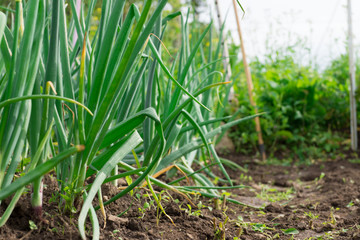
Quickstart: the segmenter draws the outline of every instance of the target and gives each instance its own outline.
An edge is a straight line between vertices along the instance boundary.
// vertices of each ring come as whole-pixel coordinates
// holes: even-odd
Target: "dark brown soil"
[[[162,193],[162,204],[169,217],[173,220],[174,224],[163,214],[157,214],[157,208],[146,189],[139,190],[118,200],[116,203],[106,206],[107,219],[105,228],[101,228],[101,239],[260,239],[291,239],[292,234],[284,234],[294,227],[293,239],[360,239],[360,163],[351,163],[348,158],[323,162],[309,166],[281,166],[261,164],[249,158],[232,155],[227,157],[248,169],[247,173],[237,170],[227,169],[235,184],[243,184],[250,187],[245,189],[225,190],[230,193],[232,198],[257,208],[246,207],[230,203],[216,205],[214,200],[197,196],[191,196],[192,202],[201,208],[193,206],[180,194],[168,191]],[[60,213],[56,202],[51,202],[56,192],[56,185],[55,178],[47,176],[45,180],[44,219],[41,221],[34,219],[29,202],[30,194],[24,195],[6,225],[0,229],[0,239],[80,239],[77,228],[77,215],[70,216]],[[103,196],[105,200],[120,191],[108,183],[103,188]],[[30,230],[30,220],[35,222],[37,229]],[[0,213],[3,214],[7,201],[0,206]],[[100,223],[104,226],[103,218],[99,211],[98,216]],[[91,237],[91,230],[88,224],[89,239]],[[119,184],[126,185],[124,181]]]

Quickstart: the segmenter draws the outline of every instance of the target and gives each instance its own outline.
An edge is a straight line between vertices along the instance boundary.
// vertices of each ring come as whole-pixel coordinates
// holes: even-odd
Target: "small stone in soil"
[[[190,239],[194,239],[194,238],[191,234],[187,233],[186,232],[186,236]]]
[[[253,239],[263,240],[266,240],[267,238],[267,237],[261,234],[256,234],[252,235],[256,238]]]
[[[123,224],[125,224],[129,222],[129,219],[127,218],[121,218],[113,215],[109,215],[108,218],[109,221],[118,223]]]
[[[125,179],[121,178],[119,179],[118,180],[118,185],[121,186],[127,186],[127,181],[126,183]]]

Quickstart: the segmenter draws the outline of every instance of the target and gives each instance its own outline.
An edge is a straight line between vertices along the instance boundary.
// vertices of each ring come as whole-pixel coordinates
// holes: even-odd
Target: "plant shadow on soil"
[[[330,161],[326,161],[310,166],[284,166],[268,165],[253,161],[248,157],[231,154],[226,157],[247,168],[247,173],[231,169],[226,169],[236,185],[241,184],[249,186],[249,188],[228,190],[232,198],[250,205],[263,208],[257,209],[237,205],[232,203],[220,204],[222,209],[215,209],[220,206],[214,200],[197,196],[192,196],[192,202],[199,207],[191,206],[189,201],[178,193],[166,191],[162,195],[162,204],[166,212],[173,220],[174,224],[163,214],[158,214],[156,204],[147,196],[148,192],[144,189],[135,191],[132,196],[127,195],[114,203],[106,206],[107,219],[105,227],[101,229],[101,239],[241,239],[360,239],[360,174],[360,161],[351,161],[350,157]],[[57,189],[56,179],[48,174],[45,178],[44,197],[44,220],[40,222],[33,219],[30,204],[30,194],[24,195],[17,205],[7,224],[0,229],[0,239],[80,239],[77,228],[77,215],[70,217],[59,213],[57,204],[50,201]],[[106,201],[120,190],[109,184],[103,185],[102,194]],[[0,214],[4,212],[5,206],[10,201],[4,201],[0,208]],[[104,226],[104,220],[99,210],[98,215],[101,226]],[[91,238],[90,224],[86,223],[89,231],[88,238]],[[120,185],[126,186],[126,181],[119,181]],[[212,171],[221,174],[216,168]],[[166,181],[164,175],[161,179]]]

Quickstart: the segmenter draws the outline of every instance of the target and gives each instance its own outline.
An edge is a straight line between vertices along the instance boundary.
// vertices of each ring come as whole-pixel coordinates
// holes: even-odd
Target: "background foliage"
[[[297,53],[294,49],[300,46],[292,46],[270,51],[263,59],[256,58],[250,63],[254,85],[255,98],[259,111],[268,112],[261,119],[261,124],[264,136],[265,144],[270,154],[280,156],[283,151],[302,160],[306,158],[319,158],[325,152],[333,152],[344,144],[345,149],[348,143],[350,125],[348,56],[344,54],[333,60],[327,68],[321,71],[310,62],[306,64],[300,64],[297,60]],[[247,95],[245,77],[243,72],[242,62],[239,58],[231,57],[232,68],[236,75],[236,94],[238,101],[240,116],[244,116],[252,112]],[[253,152],[257,144],[257,134],[245,124],[234,127],[230,135],[233,139],[238,151],[246,153]],[[236,54],[239,50],[238,46],[232,44],[231,53]],[[356,78],[359,83],[360,77],[359,62],[358,60]],[[229,112],[235,112],[234,108]]]

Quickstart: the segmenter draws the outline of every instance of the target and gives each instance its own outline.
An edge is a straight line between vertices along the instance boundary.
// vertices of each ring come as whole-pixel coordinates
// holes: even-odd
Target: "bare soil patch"
[[[310,166],[279,166],[257,163],[245,156],[230,155],[229,158],[247,169],[247,173],[237,170],[228,169],[229,174],[234,181],[234,185],[243,184],[250,187],[243,189],[225,190],[235,199],[261,209],[241,206],[231,203],[222,204],[217,201],[199,196],[190,196],[195,206],[191,206],[188,200],[178,193],[166,191],[162,193],[162,204],[167,214],[173,220],[174,224],[163,214],[159,214],[156,204],[146,195],[150,193],[143,189],[134,192],[132,196],[128,195],[120,199],[113,204],[106,206],[107,220],[105,225],[102,216],[98,210],[98,217],[102,226],[101,233],[102,239],[232,239],[292,239],[360,239],[360,174],[360,164],[355,161],[350,162],[351,158],[326,161]],[[77,228],[77,215],[61,214],[58,208],[57,203],[53,201],[57,188],[55,178],[48,175],[45,179],[44,219],[41,221],[34,219],[30,204],[30,194],[24,195],[6,225],[0,229],[0,239],[80,239]],[[103,195],[105,199],[114,195],[120,190],[108,184],[103,187]],[[2,214],[8,202],[4,201],[0,208]],[[32,224],[32,229],[29,221],[33,221],[37,229]],[[87,228],[91,234],[90,223]]]

